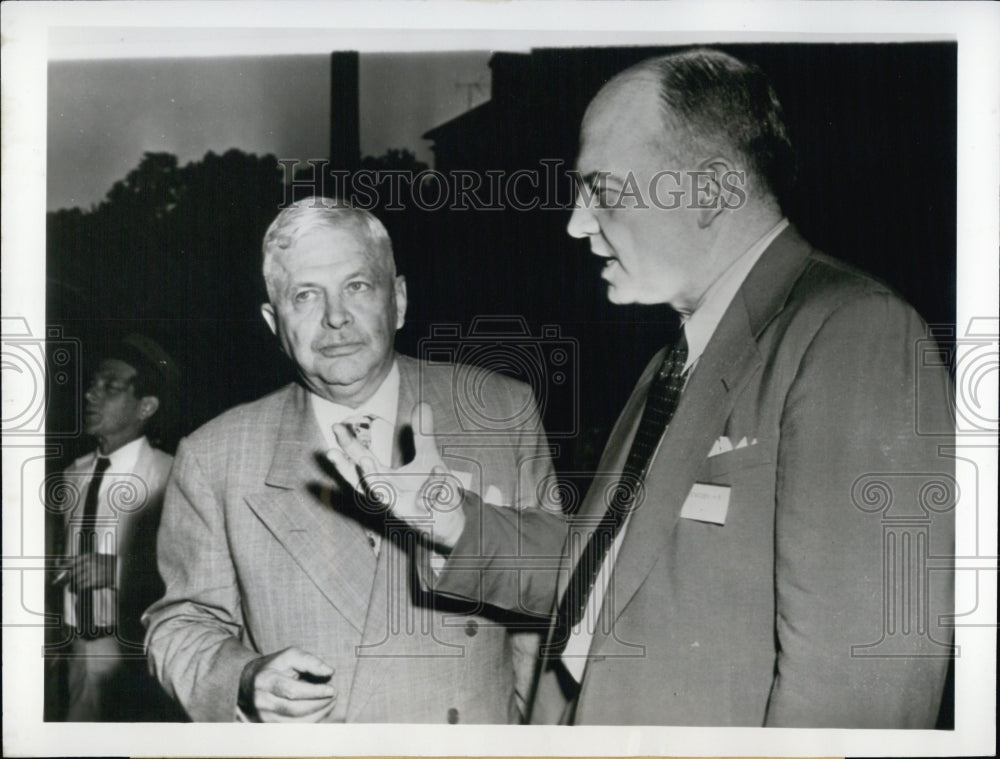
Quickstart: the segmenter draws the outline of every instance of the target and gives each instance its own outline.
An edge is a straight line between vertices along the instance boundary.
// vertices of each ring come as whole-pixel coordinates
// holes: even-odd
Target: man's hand
[[[331,714],[336,704],[337,693],[329,683],[334,671],[332,667],[316,656],[295,647],[290,648],[253,660],[246,665],[241,676],[238,705],[250,719],[263,722],[321,722]]]
[[[114,587],[116,580],[116,555],[99,553],[85,553],[74,557],[68,568],[58,574],[52,584],[60,585],[68,583],[71,589],[75,592],[90,590],[105,587]]]
[[[332,449],[327,454],[341,476],[358,491],[385,507],[419,531],[427,535],[437,545],[449,548],[454,547],[465,525],[465,517],[460,507],[463,491],[458,478],[448,472],[438,452],[433,434],[433,416],[430,406],[423,402],[416,406],[411,415],[415,454],[413,462],[394,470],[378,460],[371,451],[360,443],[345,425],[335,425],[334,433],[343,451]],[[421,420],[429,433],[421,432]]]

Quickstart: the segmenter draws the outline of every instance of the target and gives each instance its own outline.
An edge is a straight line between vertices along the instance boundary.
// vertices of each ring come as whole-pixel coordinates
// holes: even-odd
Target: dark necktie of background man
[[[76,556],[98,552],[97,513],[98,497],[105,473],[110,465],[110,458],[98,457],[94,471],[85,496],[83,516],[78,536]],[[76,634],[86,639],[94,638],[104,633],[104,629],[98,626],[95,616],[95,591],[76,589]]]

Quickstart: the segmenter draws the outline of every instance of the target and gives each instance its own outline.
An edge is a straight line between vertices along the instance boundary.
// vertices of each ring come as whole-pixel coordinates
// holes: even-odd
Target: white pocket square
[[[734,446],[731,440],[726,436],[720,436],[713,444],[707,456],[711,457],[752,446],[758,443],[757,438],[748,439],[747,437],[742,437]]]
[[[734,446],[727,436],[720,436],[713,444],[707,456],[711,457],[732,451]]]

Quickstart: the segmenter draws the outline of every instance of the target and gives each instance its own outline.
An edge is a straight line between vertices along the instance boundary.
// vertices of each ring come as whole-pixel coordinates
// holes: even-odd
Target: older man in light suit
[[[519,494],[534,494],[553,468],[530,388],[489,372],[477,378],[485,391],[481,420],[520,420],[519,424],[475,427],[461,413],[462,368],[447,364],[427,365],[393,352],[393,337],[404,321],[407,299],[405,280],[396,274],[389,237],[374,215],[313,197],[281,212],[265,234],[263,270],[270,302],[262,306],[264,318],[298,368],[301,380],[253,403],[234,408],[190,435],[180,446],[167,494],[158,552],[167,595],[146,614],[150,661],[162,683],[196,721],[256,720],[267,721],[502,723],[518,719],[515,681],[530,682],[534,633],[512,633],[478,604],[436,601],[410,582],[415,566],[433,567],[442,560],[432,546],[339,486],[322,453],[336,444],[332,425],[346,421],[362,436],[373,454],[401,465],[412,457],[411,415],[419,400],[435,409],[454,482],[515,509],[536,505]]]
[[[578,168],[584,180],[567,230],[606,262],[602,274],[614,303],[668,303],[681,315],[682,329],[648,365],[611,434],[598,471],[619,475],[614,488],[599,480],[568,527],[543,514],[509,514],[466,497],[460,509],[440,509],[422,482],[397,493],[393,508],[403,518],[432,520],[434,540],[454,550],[434,587],[440,593],[530,610],[553,619],[534,694],[531,721],[539,723],[934,728],[951,649],[946,617],[952,610],[953,475],[943,438],[917,434],[917,418],[939,431],[950,428],[948,377],[940,361],[925,362],[926,325],[887,287],[811,248],[784,219],[779,202],[791,152],[777,99],[761,71],[718,51],[694,50],[644,62],[612,79],[592,101],[584,117]],[[362,453],[345,428],[337,432],[361,474],[359,488],[387,471]],[[513,544],[529,555],[562,557],[551,566],[501,570]],[[431,439],[417,439],[424,472],[437,465]],[[352,463],[337,454],[334,460],[349,477]]]

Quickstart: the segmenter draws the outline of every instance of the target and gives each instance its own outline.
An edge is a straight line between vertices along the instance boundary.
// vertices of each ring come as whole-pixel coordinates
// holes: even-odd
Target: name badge
[[[729,486],[700,483],[694,483],[681,509],[680,517],[700,521],[724,525],[727,515],[731,488]]]

